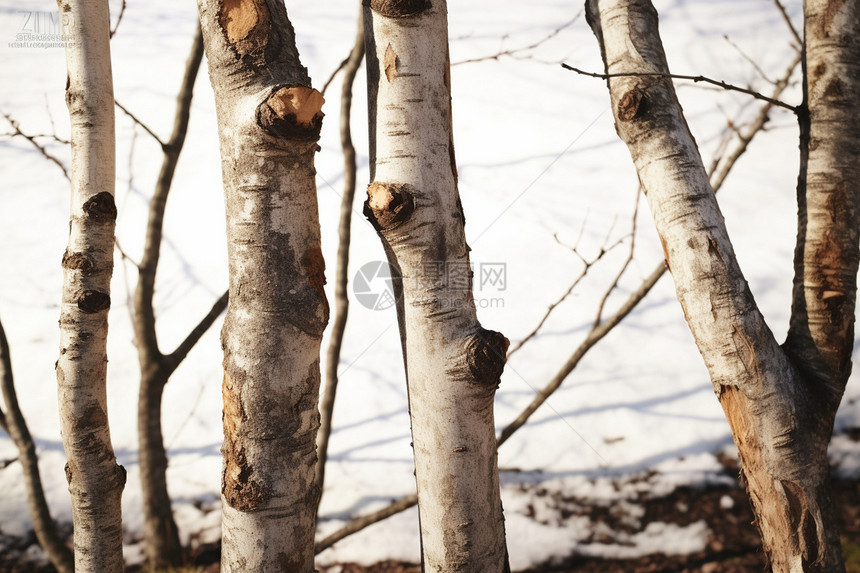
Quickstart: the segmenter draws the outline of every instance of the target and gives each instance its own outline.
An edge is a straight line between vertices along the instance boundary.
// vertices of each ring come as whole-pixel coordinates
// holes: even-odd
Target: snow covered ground
[[[497,429],[511,422],[560,368],[593,322],[598,302],[626,257],[638,183],[627,151],[614,132],[605,83],[562,70],[560,62],[600,72],[599,52],[578,3],[549,0],[528,5],[511,0],[473,0],[449,5],[455,138],[467,232],[478,279],[475,295],[482,323],[518,342],[582,272],[583,263],[571,247],[588,260],[621,238],[624,242],[603,258],[506,368],[496,402]],[[624,557],[655,551],[682,553],[702,548],[708,528],[654,524],[615,543],[585,543],[588,525],[535,496],[534,487],[621,507],[642,488],[658,491],[721,479],[717,453],[732,452],[730,433],[666,276],[621,326],[591,351],[557,393],[499,451],[510,555],[515,570],[573,552]],[[68,185],[60,170],[22,137],[0,137],[0,314],[9,339],[21,406],[38,445],[46,494],[57,519],[72,519],[64,478],[53,366],[57,354],[61,256],[67,239]],[[414,490],[406,396],[394,309],[370,310],[352,299],[319,533],[323,535]],[[162,350],[172,350],[226,287],[223,205],[213,97],[204,72],[197,82],[190,130],[169,201],[156,299]],[[742,266],[763,312],[778,337],[787,330],[795,232],[796,126],[789,112],[778,109],[720,192],[720,201]],[[673,72],[705,75],[767,92],[792,59],[791,36],[772,2],[659,0],[662,36]],[[218,537],[221,428],[219,323],[204,337],[172,379],[165,392],[165,434],[170,456],[169,483],[182,536]],[[195,24],[194,2],[130,2],[112,45],[116,99],[164,138],[170,133],[174,102]],[[62,48],[15,46],[18,33],[56,31],[56,4],[51,0],[31,0],[25,10],[11,0],[0,0],[0,111],[11,115],[25,132],[69,134],[64,100],[65,62]],[[126,295],[137,280],[133,266],[116,258],[109,350],[109,411],[115,450],[129,477],[123,500],[127,540],[139,538],[142,523],[136,449],[137,365]],[[147,207],[162,154],[156,142],[118,111],[118,238],[131,259],[140,257]],[[287,2],[303,60],[319,88],[349,51],[354,37],[356,2]],[[713,159],[726,132],[755,116],[761,103],[743,95],[680,82],[678,93],[707,164]],[[414,508],[347,539],[318,556],[320,565],[340,561],[419,560],[417,514]],[[317,164],[324,253],[333,277],[343,164],[337,134],[340,76],[326,94],[327,112]],[[354,132],[360,166],[350,274],[384,257],[378,238],[359,212],[368,175],[365,83],[360,73],[355,90]],[[635,260],[605,307],[610,314],[663,258],[644,200],[639,209]],[[30,527],[18,463],[0,470],[0,532],[21,535]],[[845,477],[860,476],[856,441],[836,439],[831,452]],[[860,426],[860,385],[855,376],[849,384],[836,428]],[[49,151],[68,166],[68,147],[43,139]],[[0,436],[0,461],[15,457],[17,450],[6,436]],[[788,9],[797,22],[801,2],[792,1]],[[782,99],[800,101],[796,85]],[[139,546],[129,545],[129,558],[139,557]],[[628,477],[654,471],[644,482]],[[521,50],[551,35],[539,48]]]

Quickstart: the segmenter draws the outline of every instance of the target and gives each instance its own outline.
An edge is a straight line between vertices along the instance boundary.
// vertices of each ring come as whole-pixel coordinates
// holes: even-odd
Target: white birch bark
[[[223,515],[222,572],[312,572],[315,512],[318,489],[314,484],[315,442],[318,425],[319,357],[322,333],[328,318],[313,161],[322,120],[322,96],[310,87],[310,81],[298,58],[293,31],[282,0],[199,0],[199,10],[212,85],[215,92],[227,213],[229,272],[229,304],[222,335],[224,354],[224,428],[222,492]]]
[[[72,161],[71,166],[71,209],[69,242],[63,258],[64,278],[60,323],[60,355],[56,365],[62,435],[67,458],[66,474],[72,499],[76,572],[110,572],[123,570],[121,509],[120,500],[125,481],[125,470],[117,464],[111,444],[106,399],[106,347],[116,212],[114,197],[115,161],[114,108],[111,66],[108,4],[106,0],[62,0],[59,5],[65,39],[68,74],[66,96],[71,122]]]
[[[805,5],[805,76],[804,91],[808,109],[801,110],[802,152],[802,170],[798,187],[799,227],[795,266],[794,303],[787,346],[803,360],[806,375],[818,380],[826,390],[831,408],[838,407],[851,367],[854,333],[853,329],[858,267],[858,236],[860,232],[860,86],[860,9],[856,0],[806,0]]]
[[[392,266],[400,273],[398,310],[407,376],[418,495],[424,570],[429,572],[478,571],[489,573],[508,570],[502,509],[500,501],[492,403],[504,364],[508,341],[499,333],[483,329],[476,319],[462,206],[459,201],[452,135],[446,2],[423,0],[365,2],[372,175],[364,212],[379,232]]]
[[[774,572],[843,571],[830,493],[826,448],[833,420],[818,388],[792,357],[780,347],[761,316],[735,258],[721,214],[694,141],[678,104],[658,33],[656,12],[648,0],[587,0],[587,16],[601,46],[607,73],[616,129],[629,148],[647,197],[685,316],[711,376],[715,391],[730,423],[742,463],[742,475],[753,504],[766,553]]]

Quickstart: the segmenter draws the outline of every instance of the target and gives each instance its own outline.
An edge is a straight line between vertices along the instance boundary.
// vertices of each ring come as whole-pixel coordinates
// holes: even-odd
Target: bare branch
[[[120,254],[121,258],[129,262],[137,268],[140,269],[140,264],[134,260],[131,256],[127,254],[121,246],[118,238],[115,238],[115,246],[117,250]]]
[[[739,142],[734,151],[728,157],[716,177],[712,177],[712,186],[715,192],[719,190],[735,163],[747,150],[749,145],[755,136],[764,129],[773,106],[769,104],[762,107],[757,117],[749,127],[746,134],[742,134],[738,130]],[[798,53],[786,70],[784,74],[776,83],[772,96],[777,99],[788,86],[795,69],[800,65],[802,56]]]
[[[344,527],[320,541],[315,543],[315,554],[318,554],[333,545],[337,542],[367,527],[399,513],[416,505],[418,500],[417,494],[412,494],[399,500],[393,502],[387,506],[373,513],[363,516],[352,521]]]
[[[53,137],[56,141],[67,144],[70,142],[59,139],[55,134],[54,136],[40,134],[36,135],[30,135],[23,132],[20,127],[17,121],[6,112],[0,112],[14,130],[13,136],[21,136],[30,142],[33,146],[37,148],[44,157],[58,166],[67,180],[71,180],[66,168],[60,160],[48,152],[46,148],[36,140],[36,138],[45,137]]]
[[[349,62],[353,52],[351,51],[349,56],[348,56],[343,60],[340,63],[330,75],[324,84],[320,91],[322,95],[325,95],[326,91],[335,78],[339,72],[343,70]]]
[[[354,81],[365,54],[363,13],[359,12],[355,42],[346,64],[341,93],[340,126],[340,137],[344,160],[344,190],[341,204],[339,226],[339,238],[336,267],[334,316],[327,356],[325,389],[320,404],[320,426],[317,439],[318,458],[315,480],[320,492],[317,502],[317,512],[324,492],[325,473],[329,440],[332,428],[332,420],[339,377],[338,373],[342,344],[346,326],[349,306],[349,299],[347,290],[352,213],[356,187],[356,151],[352,140],[351,127],[351,117]]]
[[[569,247],[572,252],[582,261],[584,267],[580,274],[573,282],[561,297],[551,304],[542,318],[532,331],[529,333],[512,348],[507,352],[506,359],[509,360],[512,355],[519,350],[538,333],[554,310],[558,306],[568,298],[579,284],[586,276],[593,265],[599,261],[612,250],[623,242],[626,236],[620,239],[608,247],[601,248],[597,256],[590,260],[585,259],[578,251],[575,247]],[[561,244],[557,237],[554,238]]]
[[[155,317],[153,303],[156,275],[162,242],[164,214],[178,161],[187,134],[194,84],[203,58],[203,43],[199,25],[194,38],[177,100],[173,129],[168,143],[161,143],[164,156],[150,204],[143,253],[139,266],[139,274],[134,303],[136,318],[134,322],[136,340],[138,344],[143,345],[151,358],[160,357],[155,329]],[[149,129],[138,122],[145,130]]]
[[[597,328],[600,324],[604,307],[607,300],[617,287],[620,280],[633,260],[635,249],[635,241],[637,226],[638,211],[642,189],[641,186],[637,190],[631,224],[631,231],[630,236],[631,238],[628,256],[616,275],[613,281],[607,289],[598,305],[598,309],[596,315],[592,328]]]
[[[165,357],[167,364],[168,372],[173,372],[185,358],[189,352],[226,308],[228,303],[228,291],[225,291],[219,299],[215,302],[210,310],[207,314],[192,330],[174,351]]]
[[[564,64],[561,64],[563,68],[586,76],[603,79],[607,79],[621,77],[655,77],[686,80],[692,81],[696,83],[702,82],[714,85],[730,91],[735,91],[749,95],[755,98],[769,103],[773,105],[787,109],[794,113],[798,113],[798,108],[787,103],[771,98],[753,90],[733,85],[722,81],[716,80],[700,75],[695,76],[655,72],[630,72],[613,74],[597,73],[589,72]]]
[[[797,43],[799,47],[804,45],[803,40],[797,29],[792,22],[783,3],[779,0],[774,0],[774,3],[779,11]]]
[[[758,63],[754,59],[744,52],[740,46],[730,39],[728,35],[723,35],[723,39],[732,47],[733,47],[742,58],[752,65],[761,78],[774,86],[776,82],[770,79]]]
[[[110,33],[110,38],[112,39],[116,33],[123,18],[127,3],[126,0],[123,0],[119,14],[116,22],[113,28]]]
[[[156,140],[163,149],[165,148],[167,144],[161,140],[162,139],[144,123],[140,120],[131,112],[121,104],[117,101],[115,101],[115,105],[129,117],[132,121],[138,125],[152,137]]]
[[[555,37],[564,30],[568,28],[578,21],[582,14],[582,9],[578,14],[552,31],[551,33],[539,40],[526,46],[504,50],[492,55],[464,60],[452,63],[451,66],[455,66],[465,64],[493,60],[498,60],[505,56],[510,57],[514,57],[521,53],[531,51],[539,47]],[[556,62],[545,62],[548,63],[558,63]]]
[[[150,568],[157,569],[179,566],[183,559],[181,542],[171,511],[171,503],[166,480],[167,460],[161,426],[162,391],[170,376],[194,345],[226,306],[226,294],[170,356],[164,357],[159,349],[153,300],[163,232],[164,215],[167,201],[188,129],[193,90],[203,56],[203,42],[200,27],[197,27],[176,102],[173,128],[168,143],[162,143],[163,159],[150,203],[144,245],[134,297],[134,313],[133,324],[140,365],[141,378],[138,403],[138,418],[139,458],[144,496],[145,552]]]

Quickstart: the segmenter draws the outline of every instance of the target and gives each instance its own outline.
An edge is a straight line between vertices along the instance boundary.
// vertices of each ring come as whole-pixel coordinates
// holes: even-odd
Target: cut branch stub
[[[266,100],[257,107],[257,123],[272,135],[289,140],[302,141],[316,141],[319,137],[324,114],[321,110],[324,100],[322,94],[315,89],[304,86],[285,86],[274,89]]]
[[[265,0],[222,0],[219,18],[220,25],[230,46],[240,56],[261,54],[267,43],[270,29],[270,13]]]
[[[381,15],[392,18],[400,18],[414,16],[430,9],[432,3],[428,0],[364,0],[362,5],[370,7],[375,12]]]
[[[408,219],[414,210],[414,194],[411,186],[404,184],[374,182],[369,185],[367,192],[368,197],[364,206],[364,214],[377,231],[385,231],[395,228]]]
[[[470,371],[477,383],[495,387],[498,385],[506,362],[506,356],[509,345],[509,340],[499,332],[480,328],[467,342],[467,359]]]
[[[71,270],[79,270],[85,275],[91,272],[94,267],[93,261],[85,254],[81,252],[70,252],[66,249],[62,261],[62,267]]]

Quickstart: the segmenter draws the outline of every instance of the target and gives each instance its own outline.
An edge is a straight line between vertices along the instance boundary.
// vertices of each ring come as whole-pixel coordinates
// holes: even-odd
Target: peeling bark
[[[501,334],[483,329],[476,318],[463,214],[458,195],[452,140],[446,2],[369,2],[365,3],[372,174],[364,213],[380,234],[391,264],[398,272],[398,315],[407,374],[418,496],[424,571],[439,572],[470,571],[499,572],[508,570],[502,509],[500,501],[492,403],[504,364],[508,341]]]
[[[310,87],[310,80],[300,63],[293,31],[282,1],[275,0],[198,1],[212,85],[215,92],[227,213],[230,300],[222,334],[224,353],[224,429],[222,490],[223,512],[222,571],[312,571],[315,512],[318,490],[314,484],[315,442],[318,425],[319,355],[322,332],[328,320],[313,163],[322,117],[322,97]]]
[[[817,364],[792,349],[799,346],[790,335],[789,353],[778,345],[757,307],[739,267],[718,206],[695,143],[675,95],[657,27],[657,13],[648,0],[588,0],[587,17],[597,37],[610,79],[608,83],[618,133],[628,146],[650,206],[682,308],[732,430],[742,463],[742,476],[754,507],[765,550],[774,572],[844,571],[830,492],[826,452],[838,398],[832,399],[816,380]],[[848,306],[831,309],[830,319],[844,338],[845,324],[853,319],[853,292]],[[815,292],[824,303],[830,297],[841,300],[842,285],[820,285]],[[857,275],[856,256],[830,250],[831,255]],[[824,211],[830,218],[842,216],[833,199]],[[798,297],[796,288],[794,333],[805,318],[797,318]],[[856,222],[852,240],[856,250]],[[629,76],[644,73],[664,76]]]
[[[116,463],[109,432],[106,391],[106,347],[116,212],[114,200],[115,161],[114,109],[110,56],[108,3],[104,1],[73,2],[62,0],[60,6],[63,22],[68,70],[66,96],[71,122],[72,159],[71,174],[72,187],[69,243],[63,258],[64,280],[60,321],[60,356],[56,364],[62,434],[67,457],[66,474],[72,499],[75,549],[75,568],[79,573],[123,571],[121,507],[120,500],[126,477],[125,470]]]

